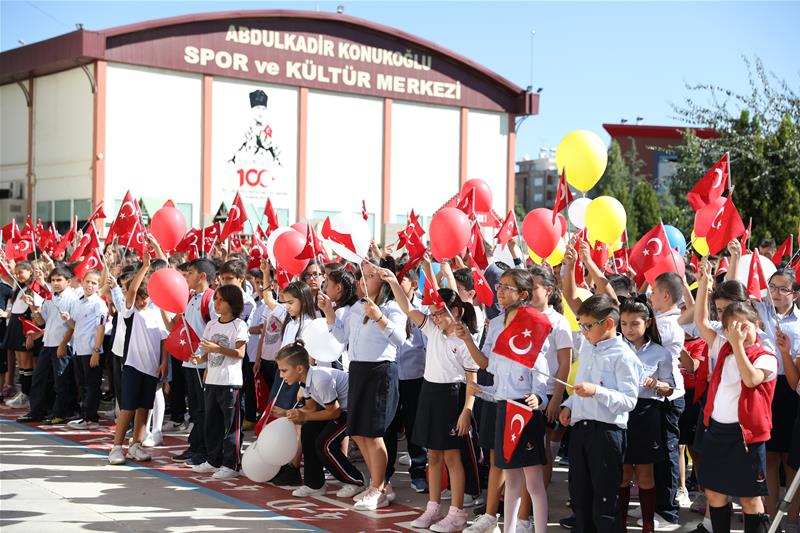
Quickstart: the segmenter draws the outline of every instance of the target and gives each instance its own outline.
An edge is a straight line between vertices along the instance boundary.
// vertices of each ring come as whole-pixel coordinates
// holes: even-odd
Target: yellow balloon
[[[617,251],[621,249],[624,245],[621,239],[609,244],[609,248],[612,253]]]
[[[567,384],[574,385],[579,365],[579,360],[576,360],[571,363],[570,370],[567,381]],[[567,387],[566,390],[568,395],[572,395],[575,390],[571,387]]]
[[[560,265],[566,251],[566,242],[561,238],[558,242],[556,247],[546,260],[552,266]],[[543,260],[534,252],[529,247],[528,252],[529,256],[536,264],[541,265]]]
[[[707,241],[705,237],[697,237],[693,230],[691,234],[692,244],[693,248],[696,250],[701,257],[707,256],[709,253],[709,249]]]
[[[613,243],[619,239],[626,226],[627,219],[625,210],[621,203],[616,199],[610,196],[601,196],[591,201],[586,210],[585,217],[586,226],[592,237],[604,243]]]
[[[569,184],[581,191],[586,192],[594,186],[604,173],[607,163],[607,149],[601,138],[593,132],[586,130],[576,130],[567,134],[559,143],[556,154],[556,160],[559,174],[566,168],[566,177]]]
[[[568,320],[572,332],[578,332],[579,330],[578,322],[576,317],[567,303],[566,298],[562,295],[562,302],[564,310],[563,316]],[[584,301],[592,295],[590,291],[584,288],[577,288],[577,295],[580,300]]]

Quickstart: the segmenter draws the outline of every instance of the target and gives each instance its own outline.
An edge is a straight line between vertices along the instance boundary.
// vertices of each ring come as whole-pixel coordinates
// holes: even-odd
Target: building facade
[[[128,188],[150,214],[171,198],[193,226],[207,223],[228,206],[239,190],[252,219],[259,222],[268,196],[283,222],[320,219],[342,210],[359,211],[364,200],[375,237],[382,238],[382,228],[402,222],[412,208],[427,218],[469,178],[483,178],[494,190],[494,208],[502,213],[514,204],[514,117],[538,113],[539,94],[527,92],[487,69],[441,47],[398,30],[341,14],[292,11],[245,11],[182,16],[98,31],[81,30],[0,54],[0,115],[2,119],[0,166],[0,213],[6,219],[31,214],[66,228],[74,215],[83,220],[101,201],[111,222]]]

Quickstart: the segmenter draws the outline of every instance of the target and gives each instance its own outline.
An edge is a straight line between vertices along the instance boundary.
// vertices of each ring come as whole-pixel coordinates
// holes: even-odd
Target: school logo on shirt
[[[216,352],[210,352],[208,355],[208,363],[210,367],[218,367],[222,365],[224,361],[225,357],[223,354]],[[230,348],[229,341],[228,337],[222,334],[217,333],[211,336],[211,342],[217,344],[223,348]]]

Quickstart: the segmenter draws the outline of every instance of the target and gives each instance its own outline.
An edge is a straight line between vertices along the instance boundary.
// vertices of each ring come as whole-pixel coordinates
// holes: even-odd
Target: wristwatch
[[[100,354],[101,352],[101,348],[97,347],[99,348],[93,348],[92,352],[95,353]]]

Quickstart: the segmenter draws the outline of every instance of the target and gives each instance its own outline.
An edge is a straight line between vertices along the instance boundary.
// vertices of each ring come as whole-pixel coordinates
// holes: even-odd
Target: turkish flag
[[[271,199],[268,198],[265,206],[264,213],[267,219],[267,227],[266,234],[269,235],[273,231],[279,227],[279,224],[276,212],[273,206],[272,207]]]
[[[624,274],[630,271],[629,259],[628,254],[629,253],[627,247],[624,246],[617,250],[613,254],[614,268],[616,273]]]
[[[86,232],[81,238],[77,246],[68,260],[68,262],[73,262],[84,255],[91,250],[98,249],[100,245],[94,226],[95,225],[89,225]]]
[[[519,235],[518,225],[514,214],[512,210],[509,210],[507,215],[500,227],[498,232],[495,237],[501,247],[507,244],[508,241],[512,238]]]
[[[558,184],[557,193],[554,204],[552,216],[552,222],[555,223],[558,213],[569,205],[573,200],[573,196],[567,182],[565,173],[567,168],[563,168]]]
[[[533,416],[533,410],[526,405],[517,402],[513,400],[506,400],[506,407],[503,446],[503,453],[507,462],[510,461],[512,456],[518,445],[524,429]]]
[[[232,235],[240,233],[244,230],[244,223],[248,220],[246,209],[241,198],[238,191],[228,212],[228,216],[222,229],[220,240],[224,241]]]
[[[97,219],[103,219],[107,218],[103,210],[103,205],[101,202],[97,207],[92,213],[87,220],[86,225],[92,225],[93,221]]]
[[[440,309],[445,307],[445,304],[438,292],[434,287],[430,279],[426,277],[424,281],[423,298],[421,303],[424,305],[433,305]]]
[[[793,254],[793,235],[790,235],[777,249],[771,260],[777,267],[781,262],[783,257],[787,255],[791,257]]]
[[[23,237],[29,236],[33,233],[34,229],[34,225],[30,215],[27,215],[25,224],[21,230],[19,234]]]
[[[475,218],[476,214],[473,202],[474,199],[475,189],[472,189],[470,193],[466,195],[462,196],[459,195],[458,201],[455,207],[465,213],[469,218]]]
[[[199,337],[186,322],[183,315],[177,315],[176,321],[165,342],[166,351],[174,357],[186,363],[199,347],[200,341]]]
[[[601,271],[605,270],[609,260],[609,253],[608,248],[606,244],[599,241],[597,241],[590,251],[590,256],[593,262]]]
[[[470,266],[474,287],[478,300],[483,304],[488,307],[492,306],[494,301],[494,293],[485,278],[482,271],[472,257]]]
[[[751,259],[747,282],[747,292],[748,296],[754,298],[760,302],[762,299],[762,290],[768,289],[768,284],[761,265],[759,253],[755,250]]]
[[[476,220],[472,225],[470,239],[467,245],[470,255],[482,269],[488,268],[489,264],[483,243],[483,237],[480,231],[479,225]]]
[[[690,269],[696,274],[699,270],[699,260],[697,256],[693,253],[692,252],[690,263]]]
[[[139,205],[128,190],[127,191],[116,217],[109,228],[109,235],[106,240],[112,240],[112,236],[116,235],[119,242],[126,242],[141,217]]]
[[[20,231],[14,218],[12,221],[4,226],[2,228],[1,232],[3,241],[8,241],[15,240],[21,237]]]
[[[406,226],[403,231],[398,232],[398,242],[397,249],[405,247],[411,252],[407,245],[409,239],[413,239],[421,244],[421,238],[425,233],[421,226],[419,219],[412,208],[412,210],[406,222]]]
[[[291,276],[281,265],[276,263],[275,281],[278,285],[280,289],[285,289],[292,280]]]
[[[737,209],[729,196],[726,201],[716,214],[706,237],[710,255],[715,255],[725,247],[731,240],[739,237],[744,233],[745,227]]]
[[[46,300],[52,300],[53,294],[50,290],[46,285],[41,283],[38,280],[34,279],[27,285],[29,289],[37,294],[41,297]]]
[[[497,338],[493,349],[494,353],[508,358],[528,368],[532,368],[552,327],[546,315],[530,307],[519,307],[513,319]]]
[[[95,247],[85,254],[83,261],[74,268],[74,273],[77,278],[82,279],[87,272],[94,270],[102,270],[102,261],[97,249]]]
[[[746,229],[740,240],[740,244],[742,255],[746,255],[751,253],[748,247],[748,241],[751,234],[752,220],[752,216],[749,220],[748,225]]]
[[[727,273],[727,272],[729,268],[729,262],[727,257],[723,257],[719,261],[716,274],[718,275],[720,274]]]
[[[6,245],[5,253],[7,258],[17,260],[21,259],[26,261],[28,257],[34,251],[32,243],[30,239],[21,238],[19,241],[9,241]]]
[[[350,234],[344,233],[340,233],[332,229],[330,219],[330,217],[326,217],[321,230],[321,236],[325,239],[332,241],[343,246],[352,252],[352,253],[357,255],[357,253]]]
[[[298,259],[314,259],[317,252],[320,249],[316,247],[316,239],[312,228],[310,223],[306,225],[307,230],[306,241],[304,247],[300,252],[295,258]]]
[[[694,211],[697,212],[712,201],[720,197],[728,186],[729,176],[729,154],[726,152],[699,181],[692,190],[687,193],[687,198],[688,202]]]
[[[191,228],[186,234],[182,240],[177,244],[175,248],[175,252],[188,252],[194,247],[198,247],[200,243],[201,236],[200,235],[200,230],[195,228]]]
[[[42,332],[42,330],[36,323],[31,320],[26,319],[20,316],[20,322],[22,323],[23,335],[26,336],[29,334],[34,334]]]
[[[77,217],[74,217],[72,225],[65,235],[60,239],[58,243],[54,248],[53,252],[54,256],[57,256],[64,252],[74,239],[76,235],[77,229]]]
[[[219,221],[201,230],[202,248],[203,253],[208,254],[212,252],[213,248],[218,241],[222,231]]]
[[[362,218],[365,220],[363,221],[368,221],[369,219],[365,204],[365,200],[362,199],[362,204],[361,208]]]
[[[638,273],[644,273],[651,269],[661,257],[669,257],[670,245],[666,234],[663,225],[659,223],[654,227],[637,242],[631,250],[629,258],[631,264]]]
[[[253,234],[251,238],[251,245],[248,264],[248,269],[259,268],[261,260],[268,258],[268,251],[266,245],[257,234]]]

